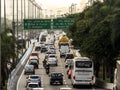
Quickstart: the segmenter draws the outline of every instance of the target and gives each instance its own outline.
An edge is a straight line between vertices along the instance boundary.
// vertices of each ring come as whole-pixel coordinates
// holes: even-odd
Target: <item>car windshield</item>
[[[30,61],[30,62],[35,63],[38,61],[34,59],[33,59],[31,60]]]
[[[25,68],[32,69],[32,66],[25,66],[27,67]]]
[[[48,60],[51,61],[55,61],[57,59],[53,57],[49,57]]]
[[[54,73],[50,75],[53,77],[61,77],[63,75],[60,73]]]
[[[30,76],[31,79],[37,79],[41,77],[38,76]]]
[[[53,58],[51,57],[55,58],[57,56],[52,55],[48,56],[50,57]]]
[[[70,59],[74,58],[73,54],[69,54],[68,53],[67,58]]]
[[[29,87],[32,88],[38,88],[39,87],[38,84],[29,84]]]

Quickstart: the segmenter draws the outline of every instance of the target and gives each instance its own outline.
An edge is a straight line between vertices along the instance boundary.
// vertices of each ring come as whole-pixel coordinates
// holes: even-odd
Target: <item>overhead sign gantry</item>
[[[70,18],[59,18],[57,19],[24,19],[24,30],[33,30],[38,29],[36,30],[41,29],[68,29],[70,25],[72,25],[74,23],[74,19]]]

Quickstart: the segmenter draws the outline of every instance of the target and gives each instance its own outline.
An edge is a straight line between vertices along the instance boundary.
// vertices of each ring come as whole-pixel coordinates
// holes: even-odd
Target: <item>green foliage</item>
[[[69,37],[70,35],[72,39],[73,37],[73,43],[75,47],[77,47],[76,46],[80,48],[81,54],[89,57],[92,59],[93,59],[98,62],[101,62],[102,59],[104,62],[108,62],[109,63],[105,63],[106,67],[107,67],[109,64],[111,68],[110,69],[111,73],[112,68],[115,66],[114,59],[119,57],[120,55],[120,27],[119,29],[120,23],[120,12],[119,14],[120,8],[120,0],[116,0],[116,2],[113,2],[113,0],[104,0],[106,1],[102,3],[100,2],[99,1],[94,3],[93,6],[90,7],[86,9],[81,13],[77,16],[79,16],[79,18],[72,15],[73,17],[78,19],[70,28],[68,34],[69,32]]]

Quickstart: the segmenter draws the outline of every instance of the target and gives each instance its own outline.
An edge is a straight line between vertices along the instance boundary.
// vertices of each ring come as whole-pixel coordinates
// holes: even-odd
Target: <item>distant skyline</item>
[[[35,0],[36,2],[37,3],[41,6],[43,10],[43,14],[45,14],[47,12],[48,15],[53,14],[57,14],[59,10],[60,11],[62,12],[60,14],[64,13],[69,12],[69,8],[73,2],[73,4],[76,4],[76,11],[82,11],[88,1],[89,0]],[[13,13],[12,8],[12,4],[13,0],[6,0],[6,14],[7,18],[11,18],[12,20],[12,11]],[[1,15],[3,18],[4,14],[4,0],[1,0],[1,9],[2,15]],[[20,10],[20,5],[21,1],[20,3],[21,0],[18,0],[19,2],[19,12]],[[15,14],[16,12],[16,0],[15,1]],[[19,16],[20,18],[20,13]],[[27,11],[27,8],[26,9]]]
[[[77,5],[75,6],[80,10],[82,10],[85,6],[85,4],[89,1],[87,0],[34,0],[44,9],[51,10],[55,11],[53,10],[65,8],[68,9],[71,5],[72,3]]]

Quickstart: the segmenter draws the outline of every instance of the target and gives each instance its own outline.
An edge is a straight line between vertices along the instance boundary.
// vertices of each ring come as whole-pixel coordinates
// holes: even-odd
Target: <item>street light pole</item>
[[[17,14],[17,42],[18,40],[18,0],[16,2],[17,8],[16,6]],[[17,46],[17,60],[18,60],[18,44]],[[17,61],[17,62],[18,62],[18,61]]]
[[[1,0],[0,1],[0,36],[1,34]],[[0,89],[2,87],[1,82],[2,78],[1,80],[1,67],[0,70]],[[0,45],[0,68],[1,66],[1,43]],[[0,38],[0,44],[1,42],[1,36]]]
[[[22,29],[23,23],[23,5],[22,4],[23,4],[22,0],[21,1],[21,29],[22,39],[23,39],[23,27]],[[23,40],[22,41],[22,55],[23,53],[23,46],[24,48],[23,44],[24,46],[23,42],[24,44]]]
[[[6,0],[4,0],[4,28],[6,31]]]

